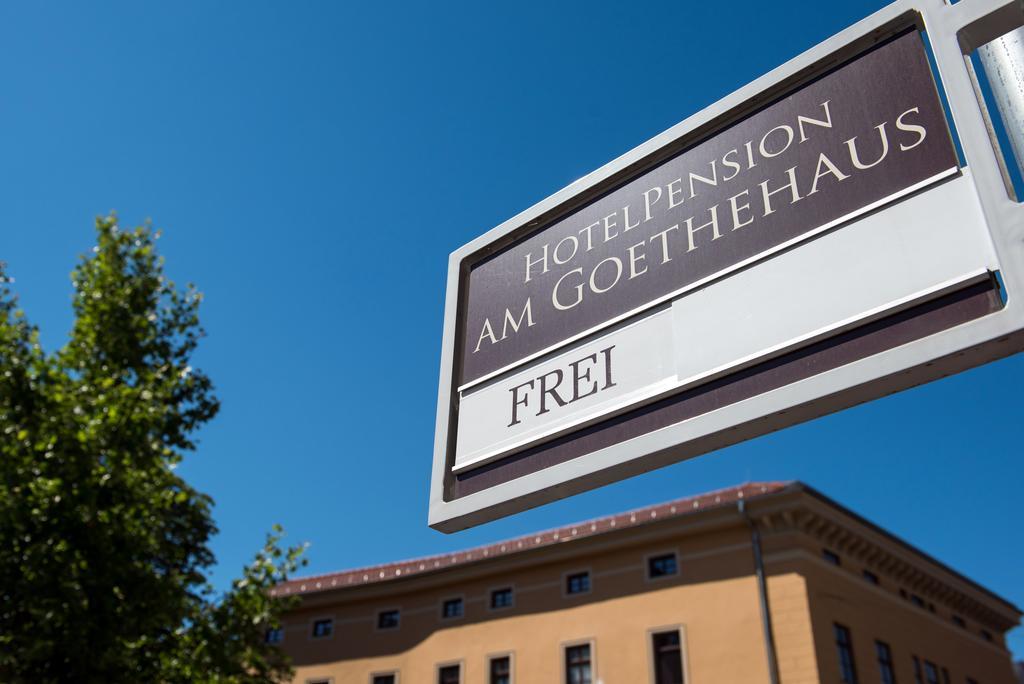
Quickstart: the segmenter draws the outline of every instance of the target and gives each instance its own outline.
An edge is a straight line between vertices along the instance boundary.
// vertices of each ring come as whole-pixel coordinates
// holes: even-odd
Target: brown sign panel
[[[455,386],[471,384],[661,301],[725,275],[910,190],[959,166],[922,42],[917,32],[908,32],[837,68],[478,264],[469,271],[461,330],[461,367],[456,370]]]

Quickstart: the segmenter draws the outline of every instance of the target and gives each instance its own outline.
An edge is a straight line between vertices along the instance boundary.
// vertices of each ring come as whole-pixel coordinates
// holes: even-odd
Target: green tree
[[[271,682],[290,676],[290,666],[280,650],[265,643],[264,630],[276,627],[287,602],[268,591],[302,563],[300,547],[281,549],[278,527],[229,591],[218,597],[205,577],[215,560],[208,545],[216,528],[211,516],[212,499],[189,486],[174,470],[186,453],[195,450],[194,432],[217,414],[219,406],[209,377],[189,364],[203,331],[197,318],[201,297],[192,285],[180,290],[166,277],[154,243],[159,236],[147,226],[121,231],[114,215],[96,220],[97,243],[72,271],[74,326],[65,345],[51,354],[41,349],[37,330],[24,318],[0,263],[0,682]]]

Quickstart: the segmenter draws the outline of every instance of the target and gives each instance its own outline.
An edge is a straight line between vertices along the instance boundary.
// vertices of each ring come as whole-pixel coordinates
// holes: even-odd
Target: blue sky
[[[322,572],[449,550],[753,479],[801,479],[1013,601],[1024,606],[1019,491],[1022,474],[1018,389],[1024,381],[1024,358],[1017,357],[450,537],[428,529],[426,515],[447,255],[453,249],[883,5],[849,0],[809,8],[804,0],[717,3],[639,1],[628,3],[343,3],[339,2],[7,3],[0,6],[0,258],[7,262],[24,306],[50,349],[60,345],[71,323],[69,270],[92,245],[92,217],[116,209],[126,225],[153,218],[172,278],[195,282],[206,295],[203,314],[208,334],[196,361],[216,382],[224,410],[201,434],[201,447],[182,468],[187,478],[217,500],[216,583],[223,586],[256,549],[272,522],[283,523],[292,541],[311,541],[309,572]],[[1024,658],[1024,630],[1017,628],[1010,643]]]

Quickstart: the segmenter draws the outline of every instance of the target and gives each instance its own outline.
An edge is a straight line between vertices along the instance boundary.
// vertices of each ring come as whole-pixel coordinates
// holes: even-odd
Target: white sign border
[[[1024,293],[1024,206],[1009,198],[979,104],[966,55],[984,43],[1024,24],[1024,15],[1017,0],[973,0],[948,6],[943,0],[898,0],[823,42],[570,185],[453,252],[449,261],[428,524],[448,533],[517,512],[737,442],[1014,353],[1024,348],[1024,307],[1018,294]],[[963,151],[988,225],[1008,297],[1001,311],[676,424],[447,502],[443,496],[457,391],[453,384],[460,280],[466,260],[496,243],[503,243],[537,225],[545,214],[589,195],[610,179],[647,160],[680,139],[700,136],[709,125],[745,116],[779,93],[793,89],[837,61],[854,56],[893,32],[915,14],[927,32]]]

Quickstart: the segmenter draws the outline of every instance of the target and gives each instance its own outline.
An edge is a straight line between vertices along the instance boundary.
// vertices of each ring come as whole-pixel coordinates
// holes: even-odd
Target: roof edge
[[[678,517],[731,504],[738,500],[753,499],[780,493],[793,487],[796,481],[749,481],[744,483],[707,492],[543,530],[466,549],[362,567],[289,579],[270,591],[273,595],[304,594],[356,586],[360,586],[415,576],[501,557],[507,557],[534,549],[595,537],[614,531],[672,517]]]

